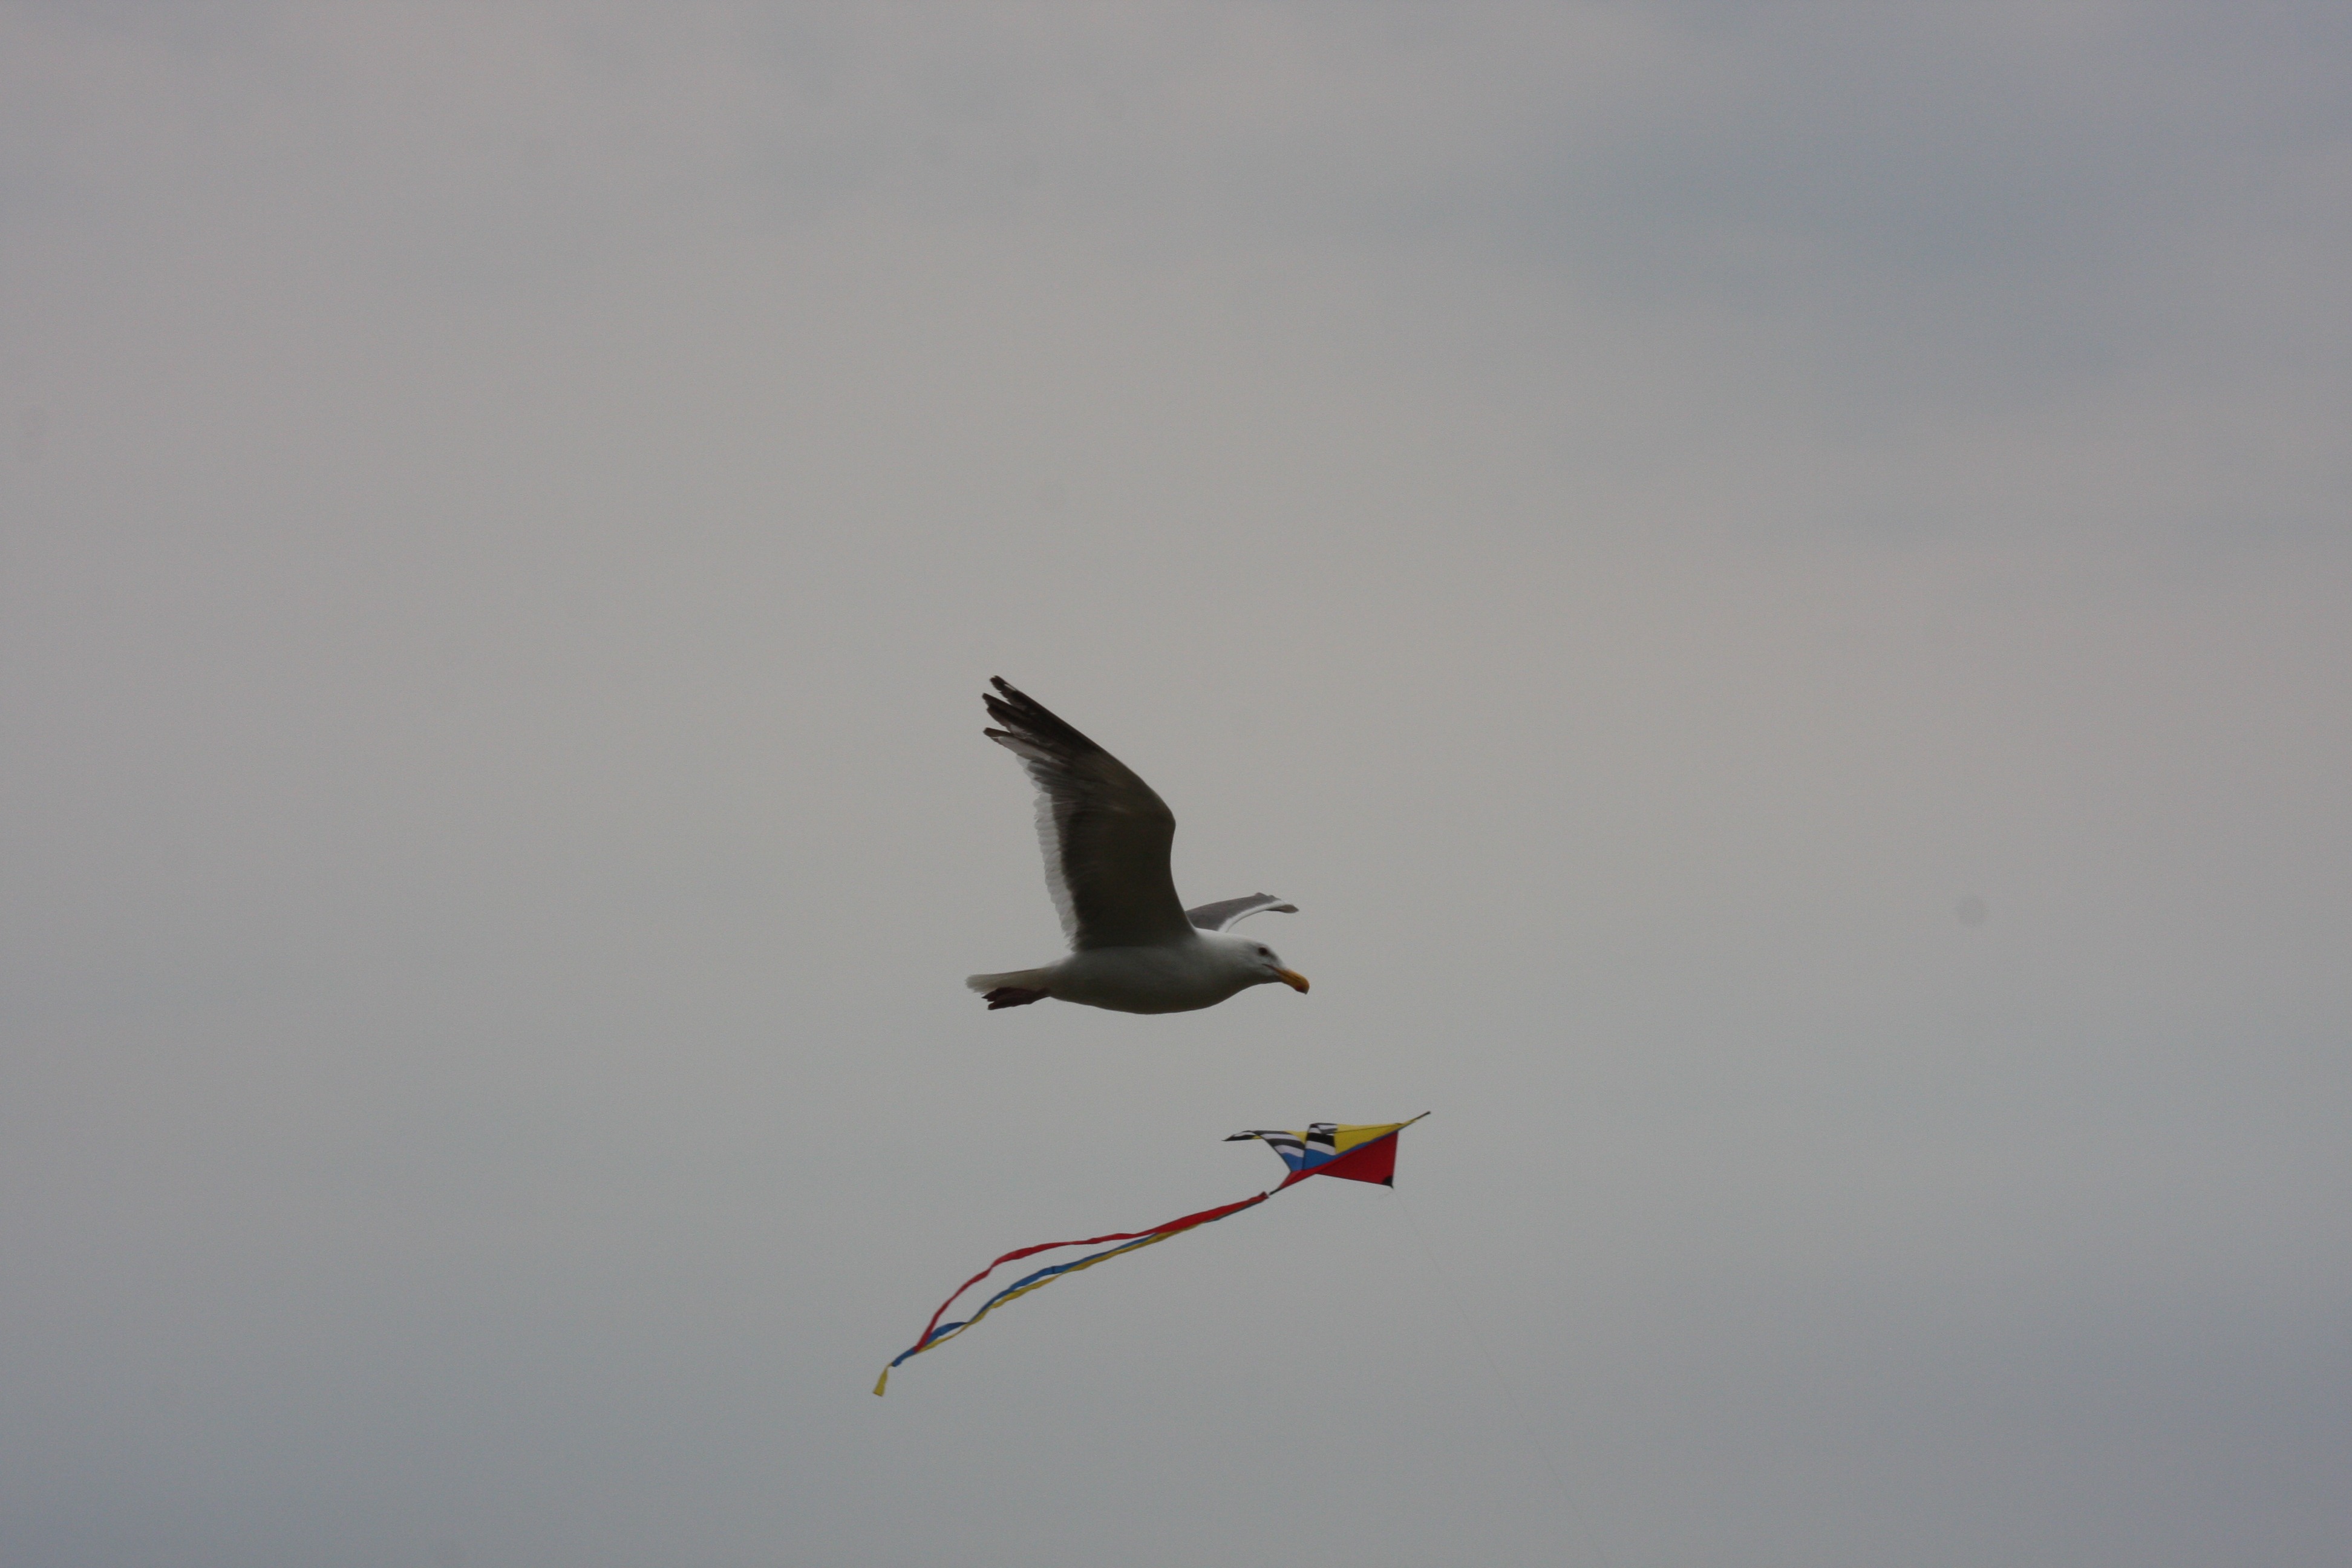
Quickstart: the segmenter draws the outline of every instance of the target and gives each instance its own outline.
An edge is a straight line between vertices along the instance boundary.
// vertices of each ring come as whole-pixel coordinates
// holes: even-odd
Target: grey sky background
[[[1190,1564],[1266,1552],[1376,1564],[2334,1565],[2352,1526],[2351,994],[2352,26],[2340,5],[1954,7],[7,5],[0,15],[0,503],[5,503],[5,1071],[0,1168],[0,1561],[24,1566]],[[1018,681],[1134,764],[1177,808],[1179,889],[1197,901],[1266,889],[1305,910],[1254,924],[1317,984],[1157,1020],[1054,1005],[991,1016],[959,982],[1056,951],[1017,768],[977,734],[986,676]],[[1264,1188],[1279,1168],[1230,1131],[1420,1112],[1393,1194],[1329,1183],[1041,1293],[867,1393],[948,1288],[1007,1247],[1151,1223]]]

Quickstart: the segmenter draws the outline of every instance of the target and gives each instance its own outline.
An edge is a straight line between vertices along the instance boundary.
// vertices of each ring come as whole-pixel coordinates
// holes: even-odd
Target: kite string
[[[1490,1349],[1469,1304],[1452,1289],[1450,1280],[1401,1191],[1391,1189],[1415,1238],[1440,1294],[1452,1304],[1507,1402],[1510,1405],[1533,1449],[1538,1454],[1559,1493],[1601,1568],[1613,1568],[1611,1557],[1566,1480],[1562,1469]]]

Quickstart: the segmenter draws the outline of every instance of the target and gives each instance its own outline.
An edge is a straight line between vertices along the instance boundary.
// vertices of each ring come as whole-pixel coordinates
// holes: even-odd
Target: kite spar
[[[1398,1136],[1403,1129],[1430,1114],[1425,1112],[1404,1122],[1387,1124],[1314,1123],[1302,1131],[1254,1130],[1233,1134],[1226,1142],[1260,1140],[1273,1149],[1289,1168],[1289,1174],[1276,1187],[1234,1203],[1189,1215],[1146,1230],[1026,1247],[1003,1255],[965,1282],[939,1308],[917,1342],[886,1366],[873,1391],[877,1396],[885,1394],[890,1369],[965,1331],[1002,1304],[1103,1261],[1150,1246],[1255,1206],[1308,1177],[1322,1175],[1392,1186]],[[1046,1252],[1106,1243],[1120,1244],[1074,1260],[1037,1269],[997,1291],[965,1321],[941,1322],[953,1303],[1003,1265]]]

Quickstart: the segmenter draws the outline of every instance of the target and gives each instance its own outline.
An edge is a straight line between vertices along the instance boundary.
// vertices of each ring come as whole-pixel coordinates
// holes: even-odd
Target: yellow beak
[[[1304,975],[1291,970],[1277,968],[1275,973],[1281,981],[1301,994],[1307,994],[1309,989],[1309,982]]]

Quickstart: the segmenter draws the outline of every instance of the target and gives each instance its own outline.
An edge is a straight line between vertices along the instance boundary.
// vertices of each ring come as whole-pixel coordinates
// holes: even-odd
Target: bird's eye
[[[1261,957],[1272,957],[1270,950],[1261,947],[1257,951]]]

